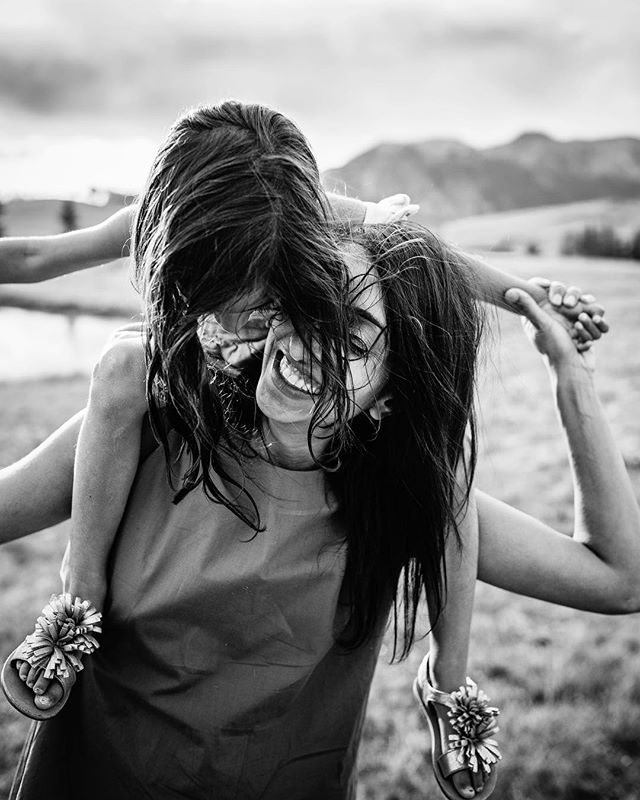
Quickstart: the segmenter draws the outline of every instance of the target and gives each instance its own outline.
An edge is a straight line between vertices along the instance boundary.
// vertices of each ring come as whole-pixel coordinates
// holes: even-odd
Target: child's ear
[[[389,392],[385,392],[377,398],[368,410],[370,417],[375,421],[380,421],[385,417],[392,413],[392,394]]]

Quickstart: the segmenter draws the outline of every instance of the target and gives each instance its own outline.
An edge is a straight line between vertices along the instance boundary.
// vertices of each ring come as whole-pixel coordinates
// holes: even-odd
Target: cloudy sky
[[[322,167],[336,166],[379,141],[454,137],[478,146],[501,143],[526,130],[542,130],[560,138],[592,138],[625,134],[640,135],[640,1],[629,0],[252,0],[4,0],[0,24],[0,193],[80,192],[90,183],[131,190],[139,187],[157,143],[180,109],[196,103],[231,97],[266,103],[292,116],[312,141]]]

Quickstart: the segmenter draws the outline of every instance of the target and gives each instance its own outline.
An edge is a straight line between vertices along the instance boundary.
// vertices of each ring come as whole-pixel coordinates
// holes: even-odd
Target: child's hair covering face
[[[138,206],[133,233],[133,249],[137,282],[143,296],[147,331],[148,391],[151,424],[169,459],[168,429],[173,428],[180,434],[193,463],[184,485],[189,489],[202,482],[213,498],[227,504],[211,478],[211,470],[223,469],[217,454],[225,431],[236,426],[233,384],[216,375],[212,382],[197,334],[198,320],[249,293],[262,292],[265,299],[276,299],[298,330],[313,328],[322,346],[323,385],[316,411],[319,417],[331,403],[343,415],[347,403],[344,379],[346,364],[340,344],[349,333],[342,302],[347,273],[335,241],[316,163],[306,140],[296,126],[284,116],[263,106],[230,101],[214,106],[201,106],[185,113],[173,125],[158,152]]]

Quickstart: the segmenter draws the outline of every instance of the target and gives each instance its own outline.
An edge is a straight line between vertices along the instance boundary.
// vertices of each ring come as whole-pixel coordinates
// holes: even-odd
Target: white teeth
[[[283,354],[279,364],[279,372],[286,382],[295,388],[310,393],[315,393],[313,387],[304,377],[291,363],[284,354]]]

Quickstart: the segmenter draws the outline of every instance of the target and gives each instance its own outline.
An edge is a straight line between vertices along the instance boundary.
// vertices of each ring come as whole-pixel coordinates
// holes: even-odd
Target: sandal
[[[74,601],[69,593],[52,596],[37,620],[34,630],[5,661],[0,678],[3,691],[10,704],[24,715],[36,720],[43,720],[55,716],[63,707],[76,680],[76,673],[83,669],[81,655],[93,653],[100,645],[93,635],[101,632],[100,622],[102,616],[93,605],[76,597]],[[20,679],[16,665],[16,661],[23,661],[42,671],[46,679],[59,681],[64,692],[57,703],[44,710],[34,704],[35,693]]]
[[[432,741],[432,762],[435,778],[443,794],[450,800],[464,800],[450,778],[456,772],[467,770],[476,773],[479,769],[487,776],[483,788],[473,796],[472,800],[483,800],[491,795],[495,787],[497,778],[495,765],[501,756],[497,743],[492,737],[499,730],[495,722],[500,710],[488,705],[488,698],[468,676],[465,685],[454,692],[444,693],[434,688],[429,681],[428,654],[422,662],[413,685],[413,691],[428,722]],[[447,714],[455,733],[449,735],[449,749],[445,750],[441,737],[437,713],[434,707],[436,703],[449,709]]]

